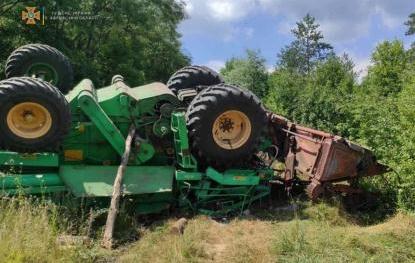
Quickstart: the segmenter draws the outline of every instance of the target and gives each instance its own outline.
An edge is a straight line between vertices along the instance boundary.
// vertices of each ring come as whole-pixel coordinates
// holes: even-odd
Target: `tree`
[[[405,34],[409,36],[410,35],[414,35],[415,33],[415,12],[411,14],[410,13],[408,21],[405,22],[405,25],[409,27],[408,28]],[[415,42],[413,42],[411,46],[412,50],[411,50],[413,58],[414,56],[415,58],[414,52],[415,54]]]
[[[250,90],[254,93],[261,98],[265,97],[268,91],[268,75],[267,70],[265,64],[265,59],[261,56],[259,51],[247,50],[246,53],[246,58],[232,58],[225,63],[225,68],[220,71],[226,82],[237,85]]]
[[[380,209],[390,209],[397,207],[411,211],[415,211],[415,184],[413,179],[415,175],[415,88],[415,49],[405,50],[402,41],[386,41],[378,45],[372,55],[372,65],[361,84],[356,83],[356,75],[353,70],[353,62],[346,56],[340,57],[336,56],[330,51],[323,57],[316,56],[311,62],[311,68],[307,69],[307,49],[302,46],[303,41],[296,39],[291,45],[284,48],[280,54],[279,68],[269,76],[270,91],[265,100],[267,107],[276,112],[282,114],[296,122],[319,129],[342,135],[368,147],[374,152],[380,162],[389,166],[395,172],[387,173],[381,177],[368,178],[363,181],[364,186],[382,194],[382,204]],[[415,14],[411,14],[411,20],[406,23],[409,27],[407,34],[415,36]],[[304,27],[297,24],[296,33],[303,31]]]
[[[414,211],[415,194],[413,176],[415,167],[414,144],[415,138],[414,119],[415,91],[414,87],[415,81],[415,68],[409,58],[410,52],[405,50],[400,40],[382,42],[377,46],[372,55],[373,66],[369,68],[368,74],[363,81],[356,89],[354,93],[351,107],[355,126],[357,132],[355,138],[360,142],[370,147],[381,162],[391,167],[394,172],[383,175],[387,182],[381,178],[370,179],[370,187],[387,193],[388,198],[396,203],[400,208]]]
[[[323,41],[324,38],[322,32],[318,30],[320,25],[316,23],[314,16],[313,18],[310,14],[307,14],[301,21],[296,23],[296,28],[290,31],[294,34],[295,40],[285,47],[281,51],[278,55],[278,59],[277,66],[291,70],[301,74],[309,74],[318,62],[324,60],[332,53],[333,47],[329,44]]]
[[[409,15],[409,20],[405,22],[405,25],[408,26],[408,30],[406,31],[406,35],[411,35],[415,34],[415,12]]]
[[[351,100],[356,76],[353,70],[353,63],[348,56],[339,57],[339,56],[329,56],[326,61],[318,63],[315,70],[311,74],[299,95],[296,107],[293,113],[293,118],[297,121],[313,127],[345,136],[349,136],[351,132],[350,128],[354,128],[348,125],[351,121],[351,117],[348,106]]]
[[[339,56],[329,56],[326,61],[321,62],[316,65],[316,69],[307,76],[291,72],[285,69],[281,69],[271,74],[269,83],[270,87],[270,92],[266,100],[266,104],[269,108],[294,120],[305,125],[347,136],[353,133],[353,127],[348,126],[348,122],[351,122],[351,117],[350,110],[348,106],[352,98],[355,83],[356,75],[353,70],[353,63],[348,56],[337,57]]]
[[[178,24],[185,18],[182,2],[171,0],[62,0],[57,1],[51,0],[42,1],[42,6],[46,7],[46,14],[50,17],[54,11],[76,11],[89,12],[95,19],[77,21],[68,19],[58,20],[46,19],[45,25],[27,25],[18,17],[26,5],[17,0],[7,0],[11,3],[2,9],[4,13],[0,18],[0,64],[4,65],[5,61],[12,50],[23,44],[32,43],[44,43],[55,47],[67,55],[71,60],[74,67],[75,77],[78,81],[83,78],[91,78],[98,87],[108,84],[113,74],[122,74],[130,85],[138,85],[153,81],[166,81],[175,70],[189,63],[189,58],[181,52],[180,34],[176,30]]]
[[[298,100],[302,91],[307,84],[307,77],[294,72],[292,72],[286,69],[278,69],[272,73],[269,78],[269,92],[265,100],[266,106],[272,111],[276,113],[287,117],[287,118],[294,119],[294,113],[298,106]]]
[[[369,90],[384,96],[395,95],[401,91],[403,86],[403,74],[408,65],[408,54],[405,50],[402,42],[398,40],[392,41],[385,41],[377,46],[375,50],[372,54],[372,61],[373,65],[369,68],[367,77],[363,83],[363,85],[367,91]]]
[[[399,155],[396,156],[396,163],[399,170],[400,178],[398,201],[400,206],[409,210],[415,211],[415,182],[413,179],[415,175],[415,130],[414,126],[415,120],[415,91],[414,87],[415,83],[415,70],[407,71],[408,77],[407,77],[402,91],[398,97],[398,105],[400,120],[400,127],[398,137],[401,146],[397,152]]]

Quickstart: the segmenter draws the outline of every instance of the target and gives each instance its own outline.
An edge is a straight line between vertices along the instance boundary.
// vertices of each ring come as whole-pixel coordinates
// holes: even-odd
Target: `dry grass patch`
[[[301,211],[277,211],[278,215],[273,219],[262,220],[253,217],[245,218],[237,218],[226,223],[220,223],[204,216],[199,216],[189,220],[183,235],[172,235],[169,227],[176,221],[172,219],[147,228],[138,228],[130,225],[130,231],[139,233],[140,239],[133,243],[125,244],[113,251],[102,250],[99,246],[100,236],[98,227],[96,239],[88,246],[80,244],[65,248],[56,244],[56,236],[65,233],[82,232],[82,228],[77,230],[70,223],[75,222],[82,227],[82,220],[67,219],[67,215],[58,211],[56,206],[43,202],[34,202],[30,200],[17,198],[8,200],[0,199],[0,262],[157,262],[307,262],[415,262],[415,216],[400,213],[378,225],[360,226],[338,207],[325,204],[310,205],[306,204],[302,206]],[[124,216],[120,214],[120,220],[124,221]]]
[[[235,220],[225,224],[219,223],[206,217],[201,216],[194,219],[190,220],[182,236],[172,235],[169,231],[169,227],[174,221],[169,221],[166,225],[160,226],[153,230],[144,230],[142,238],[121,257],[120,262],[132,262],[139,260],[142,262],[270,262],[270,250],[271,240],[269,235],[263,235],[271,230],[271,223],[254,220]]]
[[[287,221],[247,219],[237,219],[225,224],[219,223],[206,217],[198,217],[190,220],[187,228],[182,236],[171,235],[168,230],[171,222],[152,230],[145,230],[141,239],[121,256],[121,262],[133,262],[139,260],[143,262],[369,262],[409,262],[415,260],[415,217],[408,215],[398,214],[386,222],[372,226],[360,226],[354,223],[346,213],[337,207],[324,204],[320,204],[307,207],[295,219]]]

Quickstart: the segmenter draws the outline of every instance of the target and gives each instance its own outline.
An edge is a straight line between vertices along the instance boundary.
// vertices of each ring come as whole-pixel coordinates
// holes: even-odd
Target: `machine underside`
[[[125,197],[134,199],[137,214],[159,213],[164,210],[177,209],[217,216],[243,212],[253,203],[270,195],[272,183],[284,184],[288,191],[299,180],[307,184],[307,193],[311,199],[316,199],[326,192],[349,192],[354,191],[349,184],[338,183],[354,181],[364,176],[371,176],[385,172],[386,168],[377,162],[370,151],[343,138],[297,125],[282,117],[265,110],[254,95],[236,87],[214,82],[220,78],[212,73],[209,81],[187,88],[178,89],[183,77],[199,69],[205,73],[206,68],[188,67],[172,78],[169,86],[159,83],[132,88],[127,85],[120,76],[114,77],[111,86],[96,89],[90,80],[84,79],[66,95],[63,104],[56,104],[52,101],[30,98],[31,89],[20,89],[30,94],[14,98],[13,92],[6,93],[17,85],[39,87],[54,92],[58,99],[63,96],[43,81],[26,77],[9,79],[0,83],[0,87],[14,104],[0,109],[0,113],[5,112],[4,123],[0,125],[0,180],[2,195],[65,193],[81,198],[108,198],[112,195],[115,176],[125,148],[125,139],[131,125],[137,130],[133,141],[131,154],[122,185],[122,192]],[[40,144],[40,139],[50,135],[50,143]],[[60,105],[63,107],[61,115],[51,112]],[[281,170],[276,163],[284,164]],[[59,120],[61,124],[53,125]]]

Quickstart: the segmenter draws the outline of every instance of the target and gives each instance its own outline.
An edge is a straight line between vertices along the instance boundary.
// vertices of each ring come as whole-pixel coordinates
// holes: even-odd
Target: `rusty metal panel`
[[[285,142],[280,144],[287,148],[280,151],[285,153],[284,160],[290,152],[291,159],[294,158],[294,166],[292,169],[292,160],[290,160],[290,164],[288,173],[295,175],[297,172],[307,176],[311,180],[321,183],[330,182],[342,181],[364,176],[370,176],[386,172],[386,167],[376,162],[376,160],[371,151],[361,146],[352,143],[341,137],[324,132],[305,127],[292,123],[283,117],[275,114],[270,114],[270,124],[278,138],[275,137],[273,141]]]

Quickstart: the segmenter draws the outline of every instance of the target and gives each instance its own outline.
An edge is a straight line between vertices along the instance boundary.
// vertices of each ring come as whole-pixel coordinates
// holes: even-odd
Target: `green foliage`
[[[411,14],[410,13],[408,21],[405,22],[405,25],[409,27],[408,28],[406,32],[406,35],[414,35],[415,33],[415,12]],[[415,42],[413,42],[411,46],[412,50],[412,52],[415,52]]]
[[[415,34],[415,12],[411,14],[410,13],[408,21],[405,22],[405,25],[409,27],[408,28],[406,32],[406,35],[411,35]]]
[[[319,31],[319,24],[316,23],[315,18],[308,14],[300,21],[298,22],[296,28],[291,31],[294,35],[295,39],[291,44],[282,49],[278,56],[278,66],[301,74],[306,74],[310,73],[318,62],[324,60],[332,53],[333,47],[329,44],[322,41],[324,37],[321,31]]]
[[[239,86],[250,90],[254,93],[261,98],[265,97],[268,91],[268,75],[267,70],[265,64],[265,59],[261,56],[259,51],[247,50],[246,53],[246,58],[232,58],[226,62],[225,68],[220,71],[227,83],[234,84]]]
[[[399,190],[398,201],[400,206],[410,210],[415,211],[415,155],[415,130],[414,126],[415,120],[415,71],[409,71],[408,73],[410,76],[401,93],[398,98],[398,107],[400,120],[399,141],[401,146],[397,150],[399,158],[396,162],[398,169],[400,182],[399,183]]]
[[[354,85],[355,75],[353,71],[353,64],[347,56],[342,57],[330,56],[327,60],[316,65],[316,69],[307,76],[302,76],[296,73],[292,73],[287,70],[278,70],[271,75],[270,82],[270,93],[266,101],[266,105],[275,112],[282,114],[296,121],[316,128],[346,135],[350,132],[348,122],[350,118],[347,106],[351,99]]]
[[[411,51],[405,51],[401,41],[385,42],[379,44],[373,53],[372,58],[374,65],[370,68],[367,76],[360,85],[356,86],[351,110],[355,124],[358,129],[354,137],[360,142],[372,148],[380,160],[392,168],[394,172],[389,173],[382,177],[373,178],[370,182],[373,187],[387,194],[392,202],[397,201],[400,208],[415,211],[415,188],[414,179],[415,160],[413,152],[415,139],[414,112],[415,99],[414,82],[415,69],[408,59]]]
[[[46,20],[45,26],[40,25],[30,26],[23,23],[19,16],[26,4],[19,4],[14,3],[1,8],[0,27],[0,63],[2,72],[4,63],[8,56],[16,47],[30,43],[44,43],[56,47],[70,58],[74,67],[77,81],[86,77],[91,78],[98,87],[108,83],[114,74],[122,74],[131,85],[137,85],[154,81],[166,81],[173,71],[189,63],[189,58],[181,53],[180,35],[176,30],[178,23],[184,19],[183,7],[181,3],[171,0],[100,0],[74,1],[62,0],[56,1],[46,0],[41,2],[46,9],[47,14],[56,11],[78,11],[89,12],[93,15],[99,15],[97,20]]]
[[[373,65],[369,69],[368,75],[363,85],[377,93],[384,96],[395,94],[401,91],[403,84],[402,75],[408,64],[408,55],[405,50],[402,42],[397,40],[392,41],[386,41],[378,45],[373,53],[372,58]]]
[[[382,176],[366,179],[363,183],[365,187],[382,193],[386,210],[397,206],[402,209],[415,211],[415,100],[415,49],[405,50],[402,42],[398,40],[381,42],[375,49],[372,55],[372,66],[368,69],[368,74],[359,84],[353,69],[353,63],[347,56],[339,57],[332,54],[321,60],[316,60],[308,74],[302,74],[308,70],[292,70],[292,65],[296,69],[295,63],[305,65],[306,54],[295,51],[294,47],[299,46],[298,41],[289,48],[284,48],[281,52],[284,56],[280,62],[280,66],[269,78],[270,91],[265,101],[268,108],[293,120],[305,125],[345,136],[373,149],[379,160],[390,167],[393,171]],[[415,15],[411,15],[412,22],[406,23],[410,28],[407,34],[413,34],[413,20]],[[300,23],[309,24],[303,21],[297,24],[298,30],[307,28]]]
[[[337,134],[348,135],[347,129],[350,118],[347,106],[351,99],[351,93],[353,89],[355,75],[353,71],[353,65],[348,57],[342,57],[331,56],[327,61],[319,63],[316,69],[309,78],[308,82],[300,96],[299,101],[300,106],[294,113],[293,118],[298,121],[320,129],[330,131]]]
[[[269,82],[270,89],[267,98],[265,99],[265,103],[269,109],[276,113],[292,118],[294,112],[297,108],[300,95],[307,81],[307,78],[297,73],[284,69],[279,69],[274,72],[270,75]]]

